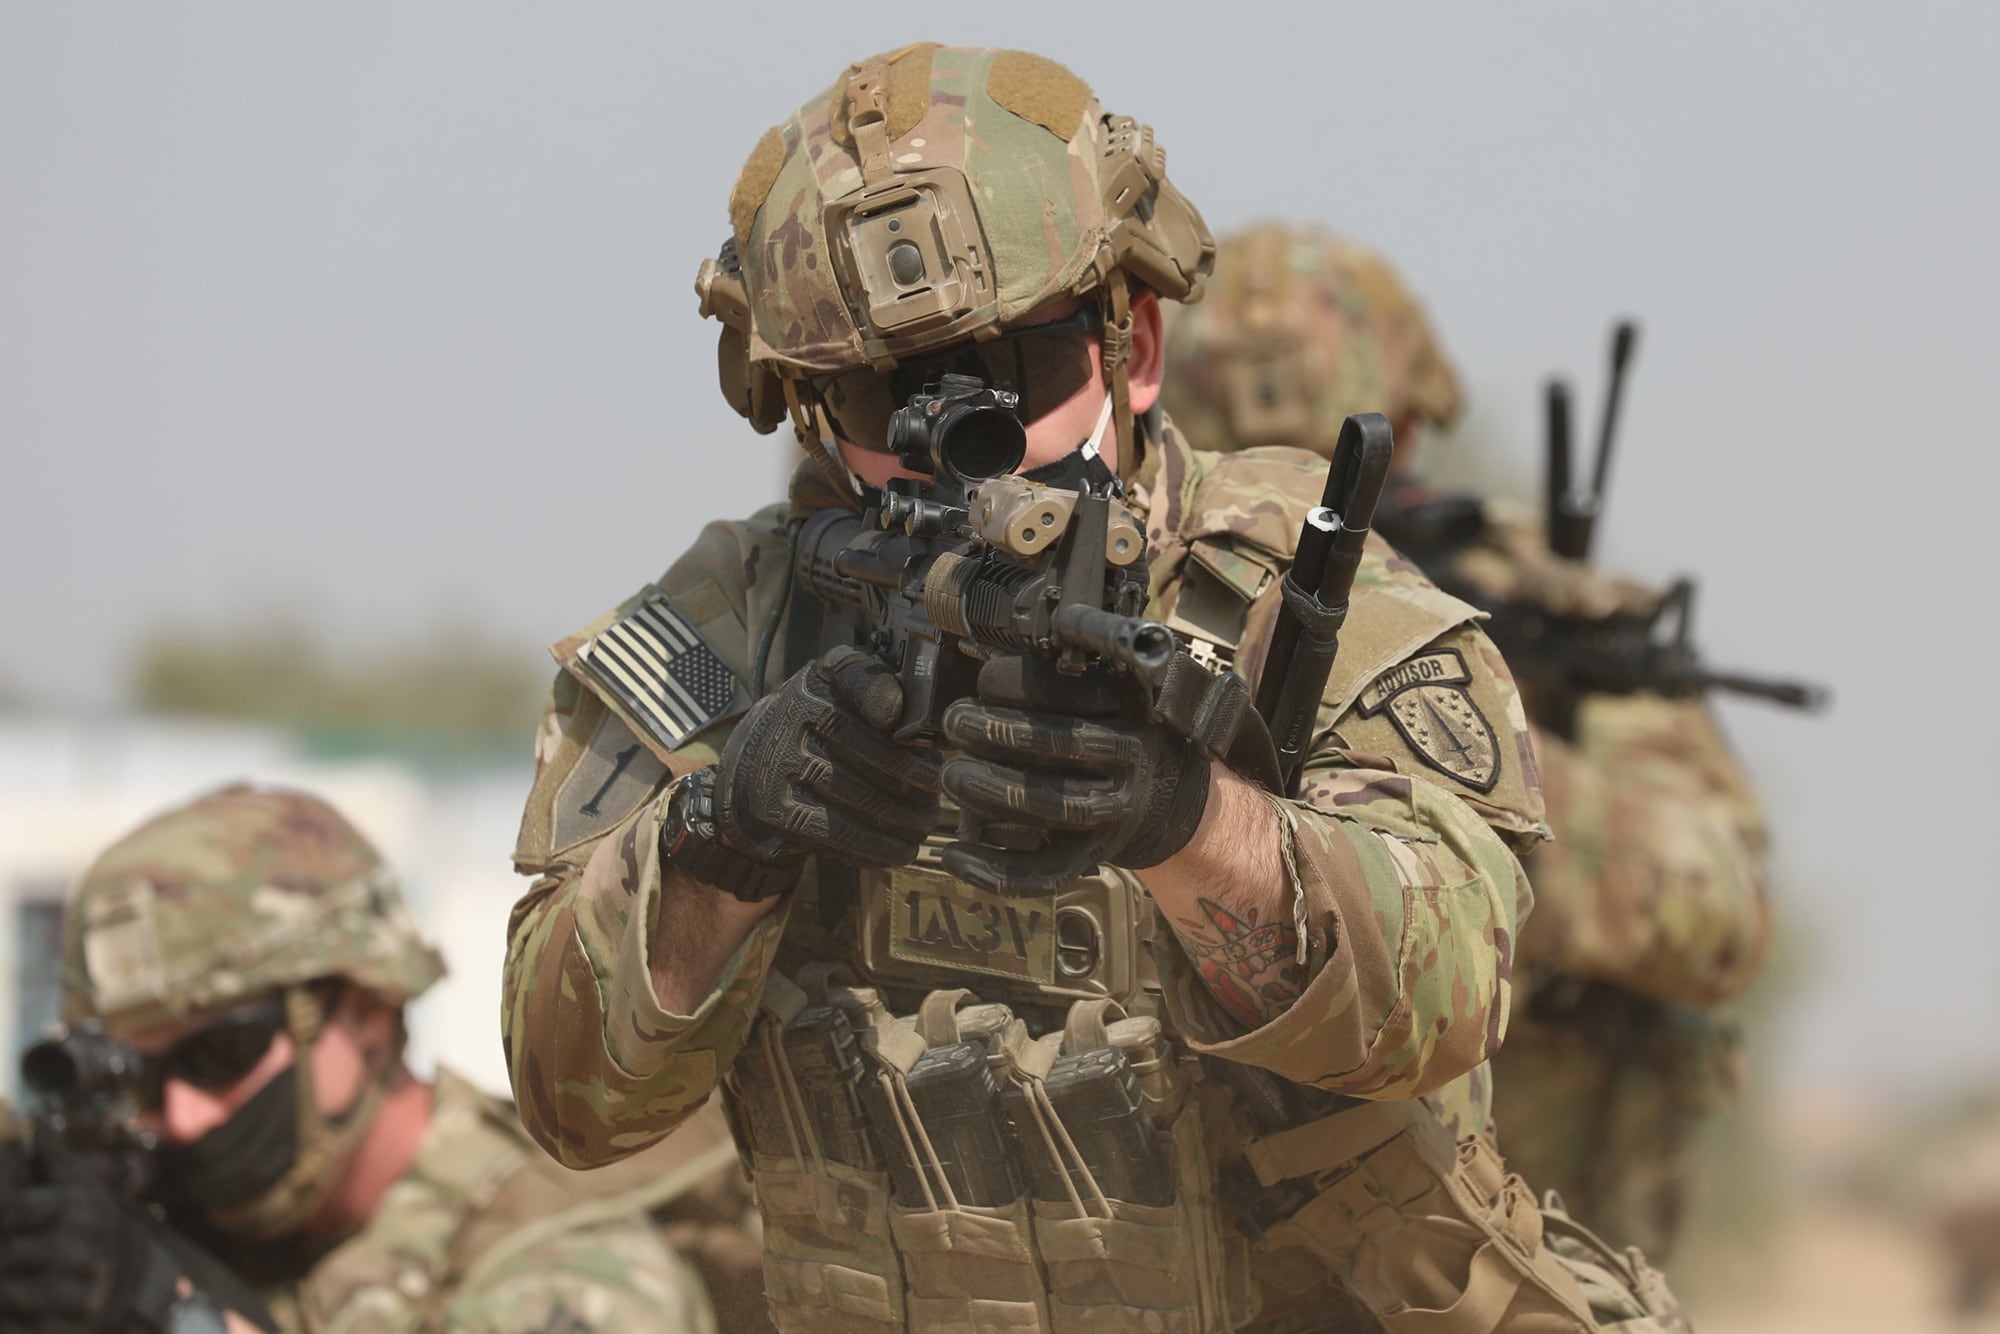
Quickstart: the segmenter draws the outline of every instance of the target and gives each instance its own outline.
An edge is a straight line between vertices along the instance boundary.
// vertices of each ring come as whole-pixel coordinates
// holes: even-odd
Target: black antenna
[[[1378,413],[1351,414],[1343,422],[1330,464],[1321,504],[1306,515],[1292,566],[1284,578],[1283,597],[1255,694],[1255,706],[1269,728],[1288,792],[1303,762],[1348,610],[1350,593],[1395,449],[1389,419]]]
[[[1610,373],[1593,474],[1591,498],[1595,507],[1601,510],[1606,494],[1609,465],[1624,382],[1637,339],[1638,327],[1635,321],[1626,319],[1613,326]]]
[[[1563,553],[1577,541],[1573,530],[1579,521],[1587,522],[1589,515],[1577,513],[1573,494],[1571,425],[1569,391],[1566,382],[1559,378],[1550,378],[1545,387],[1545,423],[1547,440],[1546,505],[1547,540],[1552,551]]]
[[[1568,559],[1588,560],[1593,542],[1595,522],[1604,508],[1617,421],[1625,379],[1639,330],[1635,320],[1621,320],[1613,327],[1609,377],[1589,492],[1580,496],[1574,491],[1571,474],[1569,417],[1566,387],[1552,381],[1548,394],[1549,466],[1548,491],[1548,534],[1551,551]]]

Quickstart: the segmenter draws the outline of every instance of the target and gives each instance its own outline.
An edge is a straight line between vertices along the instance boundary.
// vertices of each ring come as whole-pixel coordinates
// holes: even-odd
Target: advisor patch
[[[668,749],[676,748],[697,732],[748,703],[726,663],[658,588],[649,587],[635,603],[577,651],[576,665]]]
[[[1419,655],[1385,672],[1364,690],[1358,700],[1360,714],[1366,718],[1385,711],[1421,760],[1478,792],[1489,792],[1498,781],[1502,762],[1494,731],[1466,688],[1472,677],[1458,651],[1446,649]]]

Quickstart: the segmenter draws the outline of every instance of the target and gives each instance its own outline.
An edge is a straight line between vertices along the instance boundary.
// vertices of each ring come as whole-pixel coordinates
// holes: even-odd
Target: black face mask
[[[1086,483],[1099,488],[1116,479],[1101,455],[1095,452],[1086,455],[1084,443],[1059,459],[1018,474],[1025,479],[1063,489],[1081,491]]]
[[[299,1153],[297,1068],[288,1066],[242,1105],[230,1118],[191,1144],[163,1147],[160,1158],[162,1192],[177,1205],[199,1210],[227,1208],[253,1198],[275,1186],[295,1164]]]

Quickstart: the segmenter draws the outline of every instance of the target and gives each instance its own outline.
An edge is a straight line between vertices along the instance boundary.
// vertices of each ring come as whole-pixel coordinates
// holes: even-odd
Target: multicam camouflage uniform
[[[506,1332],[653,1329],[701,1332],[717,1330],[698,1276],[666,1248],[643,1213],[658,1193],[645,1181],[631,1183],[631,1193],[606,1193],[603,1184],[556,1166],[523,1135],[511,1106],[443,1069],[436,1080],[433,1120],[411,1169],[393,1185],[370,1221],[295,1280],[274,1285],[259,1294],[285,1330],[338,1334],[439,1329]],[[693,1165],[713,1171],[714,1158]]]
[[[1545,831],[1520,701],[1473,613],[1379,549],[1368,553],[1298,799],[1273,799],[1310,984],[1286,1013],[1246,1034],[1205,992],[1134,874],[1110,867],[1040,898],[995,899],[921,861],[893,872],[820,870],[755,927],[691,1015],[661,1007],[648,965],[667,877],[658,842],[669,780],[717,761],[759,678],[760,645],[783,645],[807,593],[790,587],[788,539],[793,524],[853,496],[824,450],[795,476],[789,501],[740,522],[715,522],[657,582],[553,649],[560,672],[537,739],[537,772],[514,857],[533,882],[511,920],[504,1029],[523,1123],[550,1152],[577,1166],[614,1160],[669,1133],[722,1086],[742,1104],[746,1063],[765,1060],[785,1019],[837,993],[921,1017],[918,1048],[955,1024],[968,984],[1040,1033],[1105,1027],[1102,999],[1166,1023],[1174,1068],[1198,1080],[1173,1133],[1183,1200],[1162,1214],[1117,1203],[1108,1221],[1043,1210],[891,1207],[879,1176],[827,1161],[816,1146],[749,1145],[766,1214],[766,1278],[781,1327],[804,1329],[1492,1329],[1680,1328],[1670,1295],[1636,1257],[1613,1257],[1542,1214],[1482,1142],[1449,1130],[1486,1121],[1483,1065],[1505,1029],[1513,934],[1527,894],[1517,860]],[[813,421],[811,375],[943,346],[1072,292],[1097,301],[1116,330],[1132,275],[1177,300],[1199,291],[1208,236],[1165,179],[1148,131],[1102,112],[1075,76],[1038,56],[920,46],[860,64],[757,146],[731,201],[741,287],[726,264],[703,268],[703,307],[724,317],[724,390],[760,426]],[[1295,450],[1202,455],[1167,423],[1119,438],[1134,507],[1145,520],[1154,612],[1202,650],[1255,670],[1277,606],[1277,580],[1324,475],[1320,460]],[[888,337],[836,239],[844,199],[916,181],[970,304]],[[591,656],[650,625],[659,705],[607,686]],[[1315,1109],[1281,1130],[1256,1122],[1245,1087]],[[1055,923],[1072,911],[1091,917],[1090,948],[1063,955]],[[1107,338],[1107,373],[1119,415],[1129,421],[1121,349]],[[867,1036],[884,1068],[910,1030],[890,1022]],[[760,679],[774,685],[818,648],[780,652]],[[1019,208],[1022,177],[1042,186]]]
[[[71,1020],[98,1017],[113,1034],[129,1034],[280,991],[296,999],[314,979],[340,976],[394,1005],[413,999],[443,974],[443,964],[418,932],[392,875],[366,840],[325,803],[299,792],[232,786],[161,816],[114,844],[85,874],[66,914],[65,1006]],[[699,1280],[663,1245],[644,1212],[669,1196],[660,1181],[595,1182],[555,1166],[526,1139],[509,1105],[440,1070],[429,1125],[416,1159],[363,1228],[299,1271],[272,1281],[258,1293],[287,1331],[713,1330]],[[302,1133],[298,1164],[236,1231],[214,1217],[220,1235],[280,1240],[325,1197],[378,1105],[382,1080],[340,1125],[311,1114],[310,1063],[299,1062]],[[677,1140],[662,1171],[686,1182],[716,1169],[720,1127],[711,1123],[691,1158]],[[308,1006],[290,1002],[295,1046],[309,1046]]]
[[[1563,1195],[1580,1215],[1612,1239],[1660,1254],[1672,1249],[1696,1167],[1699,1125],[1728,1103],[1739,1083],[1740,1039],[1735,1023],[1716,1012],[1757,977],[1769,947],[1771,922],[1765,875],[1766,836],[1761,810],[1713,714],[1701,700],[1641,694],[1587,696],[1578,701],[1569,735],[1538,728],[1536,736],[1551,820],[1560,836],[1529,861],[1538,907],[1523,929],[1519,952],[1523,984],[1504,1053],[1496,1061],[1494,1111],[1510,1161]],[[1485,542],[1460,554],[1459,574],[1494,599],[1525,601],[1565,616],[1650,612],[1658,594],[1621,580],[1608,579],[1548,554],[1540,528],[1506,506],[1491,505]]]
[[[1708,709],[1698,700],[1641,695],[1585,697],[1570,738],[1545,728],[1531,689],[1527,698],[1554,840],[1527,861],[1537,907],[1523,925],[1516,960],[1517,992],[1505,1049],[1494,1061],[1494,1114],[1509,1162],[1539,1189],[1558,1189],[1572,1211],[1608,1237],[1658,1256],[1671,1248],[1693,1162],[1694,1128],[1735,1086],[1736,1031],[1712,1011],[1754,979],[1768,946],[1769,914],[1763,875],[1764,829],[1756,800]],[[1448,425],[1460,406],[1455,380],[1416,303],[1374,253],[1316,230],[1262,227],[1221,245],[1214,299],[1177,320],[1169,345],[1168,400],[1182,417],[1198,412],[1228,439],[1251,445],[1277,438],[1328,451],[1345,413],[1379,409],[1398,421]],[[1651,610],[1658,594],[1551,555],[1539,525],[1505,503],[1489,503],[1481,537],[1454,553],[1453,586],[1479,590],[1474,601],[1511,601],[1582,619]]]

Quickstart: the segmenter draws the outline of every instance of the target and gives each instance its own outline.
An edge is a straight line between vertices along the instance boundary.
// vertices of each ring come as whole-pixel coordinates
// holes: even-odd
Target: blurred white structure
[[[285,730],[128,716],[81,718],[0,715],[0,985],[1,1092],[13,1092],[18,1051],[56,1017],[59,984],[60,904],[69,887],[100,849],[153,814],[230,781],[302,787],[329,800],[377,844],[400,875],[414,910],[447,959],[451,974],[412,1009],[412,1064],[426,1075],[438,1059],[496,1093],[508,1089],[499,1034],[500,975],[508,911],[524,882],[514,875],[507,859],[529,778],[526,765],[457,770],[439,774],[389,759],[324,759]]]

